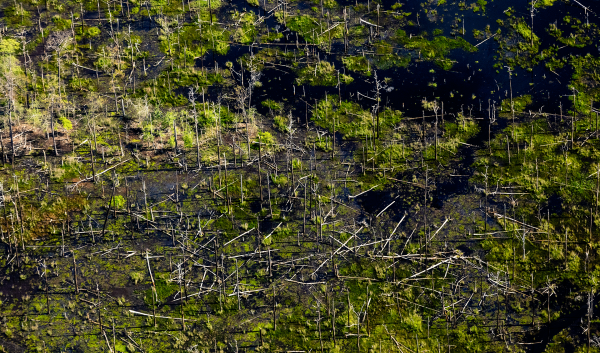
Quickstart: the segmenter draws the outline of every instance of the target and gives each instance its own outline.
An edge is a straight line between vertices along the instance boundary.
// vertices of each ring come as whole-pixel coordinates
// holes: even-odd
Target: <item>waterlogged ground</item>
[[[30,1],[2,3],[0,50],[0,99],[2,104],[0,188],[0,349],[7,352],[233,352],[248,351],[489,352],[493,351],[592,352],[600,350],[597,325],[599,165],[598,118],[600,100],[597,15],[594,2],[569,0],[376,2],[296,1],[167,1]]]

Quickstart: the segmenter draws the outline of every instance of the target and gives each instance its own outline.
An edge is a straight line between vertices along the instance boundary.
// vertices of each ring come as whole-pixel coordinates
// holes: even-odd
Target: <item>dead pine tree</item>
[[[261,137],[259,133],[258,137],[259,157],[258,161],[259,187],[260,194],[261,208],[262,209],[263,196],[262,183],[262,173],[261,169],[262,155],[262,146]]]
[[[424,196],[423,213],[424,227],[423,232],[425,240],[425,257],[427,257],[429,240],[427,236],[427,226],[428,228],[427,219],[427,211],[428,189],[429,177],[428,173],[429,169],[427,167],[425,170],[425,181],[423,189],[424,189]]]
[[[152,291],[151,298],[152,296],[153,317],[153,326],[156,327],[156,298],[157,300],[156,285],[153,276],[149,260],[149,251],[146,251],[146,258],[147,266],[151,280],[152,284]]]
[[[437,102],[435,100],[433,108],[435,116],[435,129],[434,133],[435,139],[435,159],[437,162],[438,158],[438,114],[439,106]]]
[[[316,320],[317,322],[318,331],[320,346],[321,353],[323,353],[324,349],[322,337],[321,326],[321,311],[320,302],[317,301],[317,313],[318,315]]]
[[[192,104],[193,111],[192,109],[192,114],[194,118],[195,133],[195,137],[197,150],[197,167],[200,168],[200,148],[199,139],[198,118],[198,114],[196,109],[194,92],[192,88],[191,87],[188,95],[191,106]]]
[[[335,137],[336,129],[336,123],[335,116],[332,117],[333,121],[332,124],[333,128],[332,137],[332,146],[331,159],[333,160],[335,155],[335,151],[336,135]],[[338,74],[339,76],[339,71]]]
[[[270,217],[273,218],[273,214],[271,198],[271,194],[270,183],[271,175],[272,174],[268,173],[267,178],[267,183],[268,199],[269,207]]]
[[[90,157],[92,169],[92,182],[95,183],[96,181],[95,163],[94,156],[94,147],[91,142],[88,142],[90,147]],[[92,133],[92,130],[90,126],[88,124],[88,126],[90,129],[90,133]],[[95,140],[95,134],[93,134],[94,138]]]
[[[224,164],[225,176],[225,181],[226,197],[226,201],[228,214],[231,214],[231,210],[229,192],[228,176],[227,161],[225,153],[223,153]]]
[[[272,302],[273,320],[273,331],[275,331],[277,330],[276,317],[276,309],[277,305],[275,291],[275,285],[273,285],[272,288]]]
[[[76,256],[74,250],[72,250],[73,258],[72,256],[73,262],[73,272],[74,282],[77,295],[79,292],[79,287],[78,282],[77,271]]]
[[[505,66],[505,68],[507,68],[509,75],[509,79],[510,99],[510,105],[512,121],[513,126],[512,131],[512,135],[514,139],[515,127],[515,119],[514,104],[513,99],[512,80],[512,76],[513,70],[510,66]]]
[[[304,184],[303,190],[304,188],[304,192],[303,213],[303,235],[306,236],[306,225],[307,205],[307,192],[308,180],[305,180],[303,186]]]
[[[491,126],[495,123],[496,119],[495,112],[495,106],[488,114],[488,150],[490,157],[492,153],[491,144]]]

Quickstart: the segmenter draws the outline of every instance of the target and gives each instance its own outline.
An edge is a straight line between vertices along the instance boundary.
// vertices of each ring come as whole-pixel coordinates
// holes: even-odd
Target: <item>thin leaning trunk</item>
[[[56,144],[55,134],[54,121],[54,112],[52,112],[51,115],[51,129],[52,135],[53,145],[55,156],[59,156]],[[13,148],[13,158],[14,156],[14,146]],[[12,145],[12,140],[11,142]],[[11,135],[12,136],[12,132]],[[10,138],[12,139],[12,137]]]
[[[12,153],[11,160],[12,166],[14,167],[15,152],[14,147],[14,143],[12,125],[12,111],[10,111],[9,114],[9,130],[11,142],[11,155]]]

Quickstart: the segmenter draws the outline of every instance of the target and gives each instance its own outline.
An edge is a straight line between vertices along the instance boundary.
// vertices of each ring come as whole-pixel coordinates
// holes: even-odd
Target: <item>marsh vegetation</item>
[[[457,352],[600,352],[596,302],[600,268],[598,249],[600,177],[598,25],[593,2],[572,0],[388,2],[384,1],[166,0],[0,1],[0,351],[12,352]]]

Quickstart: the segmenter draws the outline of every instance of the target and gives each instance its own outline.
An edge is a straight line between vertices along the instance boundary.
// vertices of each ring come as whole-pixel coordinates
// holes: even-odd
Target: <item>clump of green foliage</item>
[[[284,116],[280,115],[276,115],[275,117],[274,115],[274,125],[276,129],[282,132],[287,132],[289,131],[288,127],[289,123],[288,119]]]
[[[162,52],[166,54],[173,55],[178,54],[183,56],[183,48],[173,44],[183,42],[188,44],[185,50],[188,58],[202,57],[210,50],[214,50],[217,55],[225,55],[230,49],[229,43],[231,32],[220,28],[214,21],[212,25],[208,23],[211,18],[207,10],[199,15],[202,22],[201,30],[196,26],[184,26],[181,30],[176,33],[173,27],[178,24],[173,21],[166,21],[162,23],[163,33],[158,37],[161,41],[160,46]],[[242,36],[239,38],[243,39],[246,37]]]
[[[383,69],[388,69],[394,67],[407,67],[411,59],[409,55],[403,56],[399,56],[393,52],[393,48],[391,44],[385,41],[379,41],[374,44],[376,54],[375,58],[374,63],[378,68]]]
[[[473,7],[473,12],[477,12],[481,10],[483,12],[485,12],[486,8],[484,7],[487,5],[487,1],[485,0],[477,0],[475,4],[473,4],[472,9]]]
[[[81,78],[73,77],[69,83],[69,86],[73,89],[84,91],[89,91],[93,92],[97,91],[97,88],[92,79],[86,78]]]
[[[65,117],[59,117],[59,119],[58,119],[61,126],[66,130],[72,130],[73,128],[72,122],[68,119]]]
[[[190,9],[203,10],[208,10],[210,3],[210,8],[214,10],[219,9],[222,5],[222,4],[221,0],[194,0],[189,2],[189,5]]]
[[[336,70],[332,63],[325,61],[321,61],[314,66],[308,66],[298,71],[298,77],[296,80],[296,85],[308,84],[312,86],[335,86],[339,82],[347,85],[353,82],[354,79],[350,76],[345,74],[340,74],[338,70]]]
[[[8,7],[4,10],[4,14],[3,18],[9,26],[15,27],[18,26],[30,26],[33,24],[31,20],[31,16],[30,12],[25,9],[23,5],[19,2],[14,2],[14,5]]]
[[[13,38],[5,37],[0,41],[0,54],[8,55],[13,54],[20,50],[21,46],[19,42]]]
[[[271,99],[267,99],[263,101],[262,100],[261,105],[275,112],[279,111],[283,108],[283,104],[281,102],[277,102]]]
[[[164,303],[166,299],[178,290],[178,286],[171,283],[163,276],[158,277],[155,281],[155,287],[147,290],[145,295],[144,300],[147,305],[154,305]]]
[[[432,61],[445,70],[451,69],[454,62],[446,57],[452,50],[459,49],[469,52],[474,52],[478,50],[475,47],[462,38],[459,37],[455,39],[442,36],[437,36],[430,40],[426,39],[425,35],[408,37],[404,30],[398,30],[396,33],[396,40],[406,48],[420,53],[421,57],[429,61]]]
[[[55,15],[52,19],[52,21],[56,26],[58,30],[63,31],[71,28],[71,22],[73,22],[69,19],[64,19],[58,15]]]
[[[513,97],[512,102],[513,106],[512,108],[516,112],[520,112],[524,111],[526,107],[532,103],[532,95],[524,95],[517,97]],[[503,100],[501,104],[501,110],[505,113],[511,113],[511,99],[509,98]]]
[[[306,15],[297,15],[299,16],[294,16],[287,19],[287,26],[290,30],[295,31],[304,38],[307,43],[323,45],[328,44],[331,37],[331,40],[338,39],[343,37],[343,26],[336,26],[328,31],[322,27],[320,23],[315,20],[312,16]],[[280,11],[275,14],[282,23],[283,21],[283,15]]]
[[[378,120],[371,112],[362,108],[358,103],[347,101],[339,101],[338,97],[334,95],[328,95],[326,99],[318,101],[314,112],[313,119],[316,124],[333,132],[335,126],[335,131],[342,134],[346,138],[363,138],[367,136],[372,136]],[[395,125],[401,121],[402,114],[398,111],[389,109],[383,109],[379,114],[379,121],[380,133],[384,134],[392,130]]]
[[[101,31],[98,27],[93,26],[86,28],[85,35],[88,37],[96,37],[96,36],[100,35]]]
[[[570,59],[570,63],[573,70],[571,83],[569,88],[574,91],[576,90],[577,94],[568,98],[574,103],[569,113],[573,115],[593,116],[595,114],[591,109],[593,102],[600,102],[600,90],[597,85],[600,83],[600,58],[594,56],[588,53],[584,56],[575,56]],[[589,83],[595,83],[592,85]]]
[[[126,201],[124,197],[120,195],[115,195],[112,199],[110,204],[111,208],[116,209],[123,209],[126,204]]]
[[[320,5],[322,3],[323,7],[327,9],[333,9],[339,7],[338,3],[334,0],[324,0],[321,2],[320,0],[311,0],[312,3],[316,5]]]
[[[535,7],[537,8],[541,8],[553,6],[554,4],[557,0],[540,0],[535,3]]]
[[[256,134],[259,135],[253,141],[252,145],[251,145],[253,149],[258,150],[259,148],[259,140],[262,145],[262,147],[261,147],[263,151],[273,151],[277,149],[276,143],[277,143],[276,139],[275,138],[270,132],[266,131],[260,131]]]
[[[258,33],[255,23],[256,19],[256,15],[252,12],[247,12],[239,16],[239,21],[241,25],[233,34],[234,40],[240,43],[244,44],[248,44],[253,42],[255,37]]]
[[[540,46],[541,42],[539,38],[531,29],[528,25],[525,18],[518,18],[510,16],[506,21],[498,22],[508,29],[508,34],[498,41],[499,45],[499,61],[494,67],[501,68],[504,64],[512,67],[519,66],[531,70],[532,67],[542,61],[549,63],[547,67],[551,69],[562,67],[557,55],[558,47],[553,45],[546,48],[540,52]],[[562,32],[552,24],[548,31],[552,36],[560,38]],[[570,38],[566,41],[576,41],[578,38]],[[497,34],[501,33],[499,28]]]
[[[290,29],[297,32],[304,37],[307,41],[311,43],[315,43],[316,41],[314,36],[311,36],[313,31],[320,29],[319,23],[310,16],[306,15],[302,15],[298,16],[295,16],[288,19],[287,24]]]
[[[372,75],[371,74],[371,70],[370,65],[368,59],[363,56],[346,56],[341,59],[346,68],[351,71],[359,72],[368,76]]]
[[[480,131],[480,127],[475,120],[468,118],[459,113],[457,121],[453,122],[448,121],[444,121],[442,128],[443,128],[443,137],[438,135],[438,158],[445,162],[449,161],[449,159],[455,157],[461,146],[472,137],[476,135]],[[433,159],[435,156],[435,146],[429,146],[424,154],[425,158],[429,158]]]
[[[539,36],[535,35],[529,26],[523,21],[517,21],[513,26],[514,30],[526,41],[521,43],[520,44],[520,50],[529,50],[535,52],[537,52],[540,41]],[[533,43],[533,46],[530,44]]]
[[[270,32],[266,35],[262,35],[260,38],[262,43],[278,42],[282,37],[283,39],[283,34],[279,32]]]
[[[135,282],[133,283],[136,284],[136,285],[144,279],[144,274],[140,272],[131,272],[130,275],[131,280]]]

